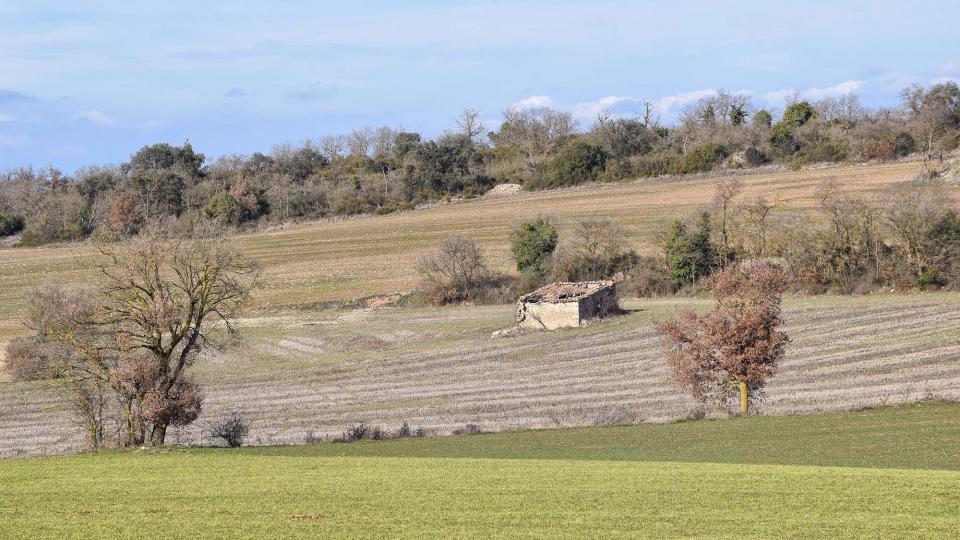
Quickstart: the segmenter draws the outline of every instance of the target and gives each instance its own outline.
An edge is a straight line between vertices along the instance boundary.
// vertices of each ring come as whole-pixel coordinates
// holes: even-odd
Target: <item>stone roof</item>
[[[613,287],[614,282],[609,280],[601,281],[567,282],[556,282],[538,289],[521,297],[518,303],[559,303],[576,302],[583,298],[594,294],[604,289]]]

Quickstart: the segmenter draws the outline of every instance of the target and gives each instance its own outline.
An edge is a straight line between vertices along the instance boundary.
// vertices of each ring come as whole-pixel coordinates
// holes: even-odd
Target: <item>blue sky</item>
[[[960,78],[960,39],[956,32],[960,2],[784,2],[636,1],[451,2],[181,1],[4,0],[0,5],[0,168],[55,165],[69,172],[85,164],[121,163],[140,146],[156,142],[180,143],[187,138],[207,156],[268,150],[276,143],[295,142],[365,126],[387,125],[434,135],[451,126],[463,107],[479,108],[489,129],[496,126],[502,110],[514,104],[544,104],[571,111],[586,125],[597,110],[606,106],[621,114],[633,114],[644,99],[657,103],[662,120],[669,123],[686,102],[717,89],[750,92],[757,106],[777,107],[794,91],[813,98],[856,91],[867,105],[895,105],[898,90],[908,84]]]

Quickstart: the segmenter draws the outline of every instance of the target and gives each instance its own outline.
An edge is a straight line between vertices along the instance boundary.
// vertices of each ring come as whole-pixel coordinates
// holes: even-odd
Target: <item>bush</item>
[[[221,223],[229,225],[238,225],[241,221],[241,210],[240,206],[234,198],[230,196],[228,192],[224,191],[219,193],[211,199],[203,209],[203,214],[206,218],[215,220]]]
[[[774,149],[782,156],[788,156],[800,150],[800,144],[795,134],[797,129],[816,117],[816,112],[807,101],[791,104],[785,111],[782,118],[771,130],[769,140]]]
[[[68,357],[70,353],[65,347],[55,344],[42,342],[35,338],[25,338],[19,337],[13,339],[7,344],[4,365],[6,370],[14,381],[26,381],[47,379],[54,375],[52,371],[53,364]]]
[[[363,440],[372,440],[379,441],[404,438],[418,438],[426,436],[426,431],[422,428],[413,428],[405,420],[400,427],[394,432],[385,429],[380,426],[368,426],[363,423],[358,424],[349,428],[338,437],[332,439],[332,442],[343,443],[357,442]],[[319,437],[314,436],[311,430],[307,436],[315,442],[321,441]]]
[[[664,253],[669,273],[677,288],[695,284],[699,279],[709,276],[718,261],[718,254],[711,242],[711,227],[709,214],[704,212],[701,216],[694,231],[688,231],[685,223],[679,220],[675,222],[663,242]]]
[[[24,221],[21,216],[17,216],[5,214],[0,214],[0,237],[12,235],[22,231],[24,227]]]
[[[673,164],[673,172],[676,174],[688,174],[709,171],[728,156],[728,152],[724,146],[716,143],[710,143],[699,148],[693,150],[684,155],[679,162]]]
[[[666,296],[672,294],[676,291],[674,280],[659,261],[652,257],[640,257],[635,268],[626,279],[618,285],[617,289],[622,295],[643,298],[659,296]]]
[[[423,286],[430,295],[432,303],[439,305],[471,300],[474,293],[492,280],[493,276],[487,266],[482,249],[472,238],[464,235],[458,235],[447,238],[441,242],[433,252],[419,258],[416,267]]]
[[[556,248],[558,240],[558,235],[556,227],[549,219],[539,217],[532,221],[521,224],[514,229],[510,236],[511,249],[516,262],[516,266],[519,271],[530,270],[535,273],[543,273],[546,267],[546,263]]]
[[[222,440],[228,447],[237,448],[241,446],[249,433],[249,425],[246,419],[240,411],[233,411],[227,415],[224,419],[218,421],[212,422],[209,426],[213,438]]]
[[[465,435],[463,434],[473,435],[483,433],[481,426],[477,424],[472,423],[468,423],[461,428],[454,429],[451,433],[454,435]]]
[[[898,132],[894,139],[893,148],[893,155],[898,158],[907,156],[913,153],[915,148],[915,140],[909,133],[903,132]]]
[[[631,159],[631,169],[636,176],[643,177],[657,177],[669,174],[678,167],[679,158],[675,156],[664,154],[657,154]]]
[[[581,140],[575,140],[562,147],[560,151],[546,163],[544,174],[531,180],[525,187],[540,189],[570,186],[597,180],[605,168],[607,156],[603,149]]]
[[[752,124],[755,128],[762,129],[767,129],[771,127],[772,121],[772,117],[770,113],[763,109],[761,109],[755,112],[752,119]]]
[[[759,166],[769,162],[769,158],[760,150],[751,146],[746,149],[744,153],[744,158],[749,165],[754,166]]]
[[[578,281],[604,279],[619,273],[626,273],[634,267],[639,259],[637,254],[626,247],[626,233],[607,218],[589,218],[578,223],[569,242],[560,248],[553,257],[552,274],[557,281]]]

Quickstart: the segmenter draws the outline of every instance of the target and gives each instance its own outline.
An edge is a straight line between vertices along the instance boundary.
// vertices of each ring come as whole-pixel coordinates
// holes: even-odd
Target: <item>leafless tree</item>
[[[568,239],[559,246],[552,260],[552,273],[555,279],[579,281],[579,280],[608,278],[620,271],[627,270],[635,262],[636,254],[628,248],[628,240],[626,232],[609,218],[598,217],[581,220],[577,223]]]
[[[370,128],[363,128],[365,129],[354,130],[348,135],[347,143],[349,151],[349,155],[356,157],[368,156],[370,152],[374,137],[374,134]]]
[[[716,186],[713,204],[715,216],[713,220],[719,231],[720,240],[717,250],[721,266],[725,266],[736,258],[737,248],[734,241],[735,216],[737,211],[737,199],[743,191],[743,183],[738,179],[734,178],[719,182]]]
[[[197,239],[185,240],[170,237],[162,228],[154,227],[129,243],[121,246],[109,245],[99,247],[110,263],[101,266],[102,283],[100,293],[102,318],[113,327],[122,354],[145,353],[147,359],[155,364],[156,376],[147,397],[153,410],[150,443],[156,445],[164,444],[167,427],[182,420],[179,405],[192,406],[189,396],[197,391],[183,373],[193,363],[200,348],[212,343],[211,334],[216,322],[222,322],[228,331],[232,331],[231,322],[257,282],[258,268],[228,245],[219,234]]]
[[[392,153],[394,149],[397,134],[397,130],[383,125],[374,132],[372,142],[372,147],[373,157],[382,158]]]
[[[199,416],[203,394],[187,372],[202,347],[213,345],[218,321],[228,333],[232,332],[231,320],[247,299],[257,280],[257,268],[228,245],[219,231],[202,225],[193,240],[174,239],[162,225],[152,225],[141,236],[124,243],[99,246],[104,257],[97,286],[91,289],[50,284],[29,292],[23,321],[35,334],[30,340],[18,340],[7,350],[15,356],[13,375],[53,377],[83,421],[92,447],[98,448],[103,442],[105,416],[112,415],[118,419],[120,444],[130,446],[144,443],[149,429],[151,445],[163,445],[168,427],[188,424]]]
[[[943,139],[949,129],[960,126],[960,86],[953,82],[944,82],[926,89],[918,85],[905,89],[900,93],[904,106],[910,116],[914,129],[923,147],[924,155],[924,171],[927,176],[936,176],[937,172],[933,163],[934,159],[942,163],[943,159]]]
[[[475,143],[481,142],[482,137],[485,127],[480,119],[480,110],[468,108],[462,111],[456,122],[458,132],[464,137]]]
[[[416,267],[424,288],[435,297],[435,303],[443,303],[468,300],[472,289],[482,284],[491,277],[482,249],[476,241],[466,235],[457,235],[446,238],[431,252],[418,258]]]
[[[941,184],[930,182],[916,182],[897,186],[888,193],[885,214],[886,221],[904,250],[908,261],[916,277],[920,276],[928,269],[933,257],[929,243],[929,232],[937,221],[943,216],[951,201],[950,193]]]
[[[323,156],[330,162],[342,157],[348,148],[348,144],[347,137],[343,135],[327,135],[320,138],[320,150]]]
[[[504,121],[500,129],[494,136],[494,143],[498,146],[504,146],[515,149],[521,153],[531,167],[540,162],[550,154],[555,151],[560,140],[576,131],[577,125],[573,118],[569,113],[557,111],[547,108],[524,109],[512,108],[504,112]]]
[[[768,227],[770,215],[776,205],[765,197],[761,195],[757,195],[753,200],[743,206],[743,214],[746,220],[750,234],[750,243],[752,247],[751,255],[758,258],[766,255]]]

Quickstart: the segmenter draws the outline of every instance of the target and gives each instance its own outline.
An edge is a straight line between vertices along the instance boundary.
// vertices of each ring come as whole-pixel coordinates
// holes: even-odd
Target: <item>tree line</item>
[[[0,175],[0,236],[22,233],[22,246],[83,239],[93,235],[105,240],[131,236],[153,221],[174,217],[186,231],[197,221],[213,219],[231,227],[249,227],[259,223],[370,213],[390,213],[440,199],[476,197],[500,183],[520,183],[528,189],[544,189],[590,182],[706,172],[719,168],[749,168],[772,163],[794,167],[816,162],[891,160],[919,152],[927,178],[939,175],[944,155],[960,144],[960,87],[952,81],[903,90],[899,107],[868,110],[854,95],[810,101],[793,97],[776,120],[771,111],[755,107],[746,95],[721,92],[688,105],[675,126],[661,125],[650,106],[633,118],[601,113],[585,131],[569,113],[546,108],[508,109],[497,129],[488,131],[476,110],[465,110],[452,129],[431,141],[416,133],[381,127],[273,147],[272,152],[227,156],[210,161],[187,142],[179,146],[162,143],[143,147],[120,166],[90,166],[68,175],[56,169],[13,169]]]
[[[924,290],[960,287],[960,218],[949,190],[941,181],[915,180],[894,185],[875,195],[849,192],[835,180],[825,180],[814,192],[815,208],[798,210],[762,196],[748,197],[740,180],[733,178],[717,182],[713,200],[688,218],[675,220],[660,236],[659,249],[650,254],[640,254],[631,248],[630,233],[607,217],[588,217],[570,224],[562,238],[558,221],[542,215],[517,224],[508,237],[517,273],[505,274],[492,271],[481,246],[468,235],[450,236],[418,259],[416,270],[424,303],[435,305],[464,302],[487,303],[511,302],[521,295],[549,282],[617,279],[621,292],[640,297],[693,293],[708,287],[712,276],[728,269],[759,262],[772,262],[783,268],[786,289],[809,294],[862,294],[882,290]]]

